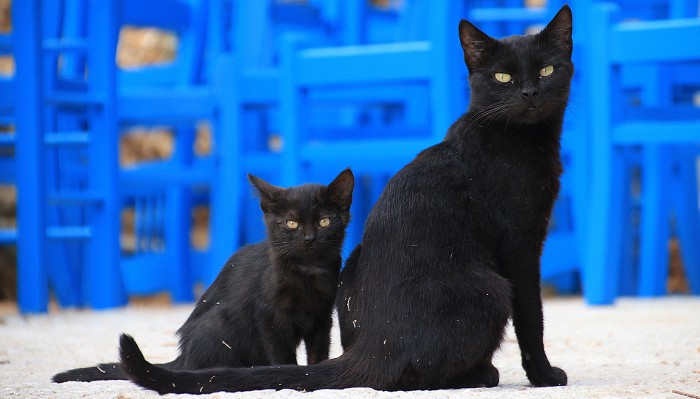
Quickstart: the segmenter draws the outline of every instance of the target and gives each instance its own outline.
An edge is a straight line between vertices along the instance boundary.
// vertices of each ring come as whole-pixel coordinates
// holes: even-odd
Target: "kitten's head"
[[[569,6],[564,6],[541,32],[535,35],[514,36],[499,40],[491,38],[466,20],[461,20],[459,27],[460,40],[464,53],[464,59],[470,73],[471,99],[471,110],[481,113],[485,119],[493,120],[498,119],[512,123],[536,123],[557,113],[561,114],[566,107],[573,70],[571,56],[573,47],[572,34],[572,15]]]
[[[285,258],[311,258],[326,254],[340,253],[345,234],[345,230],[350,218],[349,212],[354,184],[354,177],[350,169],[345,169],[329,185],[309,184],[287,188],[277,187],[255,176],[248,175],[249,180],[258,192],[270,243],[279,256]]]

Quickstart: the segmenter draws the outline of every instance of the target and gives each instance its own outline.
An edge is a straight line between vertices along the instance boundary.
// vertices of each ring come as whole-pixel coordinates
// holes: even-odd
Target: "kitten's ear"
[[[540,35],[544,37],[564,50],[571,54],[573,48],[572,31],[573,26],[571,9],[568,5],[564,5],[558,12],[550,22],[542,31]]]
[[[257,190],[260,200],[260,205],[263,212],[268,212],[281,202],[285,189],[281,187],[275,186],[255,176],[248,174],[247,176],[249,181]]]
[[[327,200],[337,205],[340,209],[344,211],[349,209],[352,202],[352,195],[354,187],[354,175],[350,169],[347,169],[342,172],[325,188],[324,193]]]
[[[494,39],[493,39],[484,33],[471,23],[465,20],[461,20],[459,26],[459,36],[464,55],[465,64],[470,69],[478,65],[484,58],[490,47],[494,43]]]

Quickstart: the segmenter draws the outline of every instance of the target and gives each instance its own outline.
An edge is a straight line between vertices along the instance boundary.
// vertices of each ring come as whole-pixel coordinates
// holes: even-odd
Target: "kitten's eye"
[[[295,229],[298,228],[299,224],[297,221],[292,220],[288,220],[287,222],[286,220],[286,226],[291,229]]]
[[[548,65],[540,70],[539,73],[541,77],[545,77],[549,76],[553,73],[554,69],[554,66],[550,65]]]
[[[328,218],[322,218],[324,219],[319,220],[319,226],[323,228],[324,227],[328,227],[330,224],[330,219]]]
[[[512,80],[512,76],[510,74],[504,73],[497,73],[494,75],[496,80],[502,83],[507,83],[511,81]]]

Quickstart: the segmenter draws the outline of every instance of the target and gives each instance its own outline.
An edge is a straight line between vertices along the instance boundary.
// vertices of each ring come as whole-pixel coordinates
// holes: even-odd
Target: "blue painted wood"
[[[45,233],[43,188],[44,184],[40,152],[43,121],[35,116],[39,114],[41,105],[40,100],[43,80],[39,69],[40,51],[38,44],[42,33],[39,17],[39,0],[13,2],[12,12],[13,20],[26,22],[14,25],[13,37],[15,52],[15,60],[17,67],[15,77],[18,87],[22,87],[23,101],[16,106],[16,129],[23,134],[18,135],[15,155],[18,168],[22,173],[16,181],[18,199],[17,212],[18,228],[17,237],[18,265],[18,303],[20,311],[24,313],[46,312],[49,296],[47,263],[44,237]]]
[[[680,46],[671,46],[667,43],[685,42],[699,33],[700,22],[697,18],[674,20],[631,22],[620,22],[620,9],[613,5],[599,4],[593,7],[588,31],[591,40],[586,68],[595,79],[588,96],[596,100],[590,104],[592,117],[591,131],[593,144],[591,166],[593,172],[587,266],[589,280],[584,282],[584,288],[588,284],[594,297],[592,303],[611,303],[617,294],[617,287],[605,284],[604,279],[619,272],[619,263],[614,254],[618,250],[621,233],[614,228],[622,201],[616,193],[622,188],[629,187],[629,180],[608,178],[612,171],[624,164],[618,156],[627,149],[641,148],[642,155],[640,165],[642,174],[640,202],[641,209],[640,250],[638,293],[647,297],[665,294],[668,272],[668,244],[671,216],[675,214],[679,230],[685,232],[681,239],[681,247],[695,248],[696,244],[688,235],[698,226],[697,181],[686,180],[684,184],[674,184],[674,170],[684,169],[674,154],[674,147],[699,143],[700,113],[674,100],[671,89],[673,84],[686,84],[685,76],[673,76],[670,64],[679,61],[697,62],[700,58],[700,47],[696,43]],[[619,77],[628,72],[627,65],[641,63],[665,67],[648,69],[644,74],[651,84],[642,84],[641,108],[630,113],[622,89],[627,84]],[[691,252],[686,268],[692,276],[700,266]],[[686,157],[685,162],[693,164],[692,157]]]

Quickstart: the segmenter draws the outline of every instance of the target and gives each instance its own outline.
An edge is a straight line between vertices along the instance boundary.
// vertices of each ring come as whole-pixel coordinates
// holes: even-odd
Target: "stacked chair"
[[[450,125],[466,108],[465,80],[461,79],[461,50],[458,43],[455,15],[461,15],[462,6],[460,1],[434,2],[411,0],[393,8],[382,9],[365,2],[349,2],[342,14],[347,21],[342,24],[351,31],[350,42],[341,46],[309,46],[291,39],[286,41],[282,51],[281,128],[284,147],[282,155],[283,183],[297,184],[303,181],[325,181],[344,168],[350,167],[355,173],[357,183],[351,212],[353,216],[345,246],[347,252],[360,242],[365,218],[388,178],[410,161],[423,149],[441,141]],[[316,116],[325,111],[334,112],[335,118],[329,121]]]
[[[697,165],[700,137],[700,108],[693,102],[692,95],[700,90],[700,45],[686,39],[700,35],[700,20],[697,16],[697,3],[689,7],[680,2],[667,2],[668,17],[687,17],[638,21],[624,21],[624,5],[597,3],[590,7],[586,22],[590,42],[584,68],[592,77],[587,93],[591,117],[590,136],[591,153],[590,166],[591,185],[588,227],[587,266],[583,287],[599,287],[588,299],[593,304],[609,304],[619,293],[619,276],[634,278],[632,292],[644,296],[665,295],[669,266],[668,242],[673,219],[680,246],[686,275],[693,293],[700,294],[700,257],[698,253],[699,227]],[[630,153],[640,175],[640,187],[634,198],[639,208],[640,222],[638,236],[639,264],[632,270],[625,270],[621,253],[629,236],[621,228],[630,225],[626,212],[631,182],[628,172]]]
[[[448,127],[467,108],[469,92],[457,34],[458,15],[467,18],[495,37],[538,31],[564,3],[553,0],[536,9],[516,0],[446,1],[408,0],[402,2],[314,0],[304,2],[212,0],[25,0],[12,2],[14,25],[12,34],[0,36],[0,52],[14,54],[17,66],[15,77],[0,80],[0,123],[15,125],[17,134],[0,134],[0,183],[16,183],[18,194],[18,229],[0,230],[0,245],[17,243],[19,300],[22,312],[45,312],[51,293],[61,306],[113,307],[125,304],[128,296],[168,291],[175,301],[192,301],[195,282],[211,283],[228,256],[240,245],[261,240],[265,235],[258,204],[247,185],[246,172],[282,186],[328,181],[347,166],[355,171],[356,185],[345,254],[361,241],[364,221],[389,178],[423,149],[441,141]],[[700,88],[700,47],[686,38],[700,37],[696,2],[676,0],[619,1],[618,6],[590,0],[574,0],[575,74],[570,108],[565,121],[562,151],[565,173],[542,259],[542,277],[568,293],[581,287],[588,304],[609,304],[619,295],[659,295],[665,293],[669,234],[678,235],[692,293],[700,293],[699,217],[696,160],[700,150],[700,109],[690,99]],[[115,61],[120,28],[128,25],[160,28],[175,33],[178,39],[177,57],[171,62],[132,69],[117,68]],[[119,139],[134,126],[166,126],[172,131],[174,150],[170,158],[122,167],[119,162]],[[209,207],[208,247],[194,247],[190,238],[193,206]],[[194,153],[195,127],[204,120],[212,127],[212,151],[203,155]],[[120,246],[121,214],[125,209],[134,211],[133,248]]]
[[[61,284],[77,297],[68,302],[56,295],[60,305],[88,305],[96,309],[126,304],[127,294],[147,294],[167,290],[177,302],[193,300],[193,261],[207,262],[223,253],[230,254],[236,246],[237,218],[235,187],[218,184],[225,170],[231,171],[229,153],[223,150],[234,132],[223,125],[218,105],[227,102],[222,93],[232,91],[223,77],[217,86],[201,84],[207,2],[166,0],[148,2],[75,0],[61,2],[33,1],[13,3],[13,18],[33,24],[16,24],[16,35],[27,54],[17,53],[17,89],[29,95],[18,103],[18,130],[34,141],[18,149],[18,163],[39,164],[35,179],[25,173],[18,177],[19,215],[19,271],[20,309],[28,312],[45,310],[48,302],[48,270],[60,267],[65,280],[62,284],[51,283],[55,293]],[[178,57],[171,63],[135,70],[119,70],[115,63],[119,28],[127,24],[158,27],[176,32],[179,38]],[[126,169],[118,166],[119,135],[133,125],[166,125],[174,128],[175,151],[170,159]],[[212,233],[208,257],[194,255],[189,240],[189,227],[192,219],[189,199],[196,190],[206,190],[212,214],[211,230],[225,233]],[[192,153],[194,125],[207,119],[213,127],[214,149],[210,157],[195,157]],[[136,214],[136,248],[132,253],[120,249],[120,213],[126,207],[134,207]],[[61,18],[56,32],[41,31],[40,18]],[[31,251],[22,245],[36,240],[37,251]],[[59,3],[58,13],[48,11]],[[35,214],[25,218],[24,209]],[[30,262],[23,262],[33,256],[40,257]],[[23,184],[32,186],[33,191],[23,188]]]
[[[226,53],[235,65],[225,72],[232,80],[235,87],[229,94],[231,100],[222,106],[229,107],[224,116],[229,117],[237,135],[235,145],[239,152],[236,175],[227,183],[241,187],[238,200],[241,211],[240,244],[256,242],[264,238],[265,233],[258,201],[252,194],[245,173],[256,175],[278,185],[283,184],[280,171],[281,165],[282,142],[279,122],[281,77],[280,66],[281,43],[286,36],[305,43],[334,43],[341,41],[339,21],[332,7],[333,2],[282,2],[271,0],[248,1],[213,0],[210,4],[209,32],[206,51],[208,58],[215,59]],[[221,264],[212,263],[208,267],[207,275],[215,276]]]

